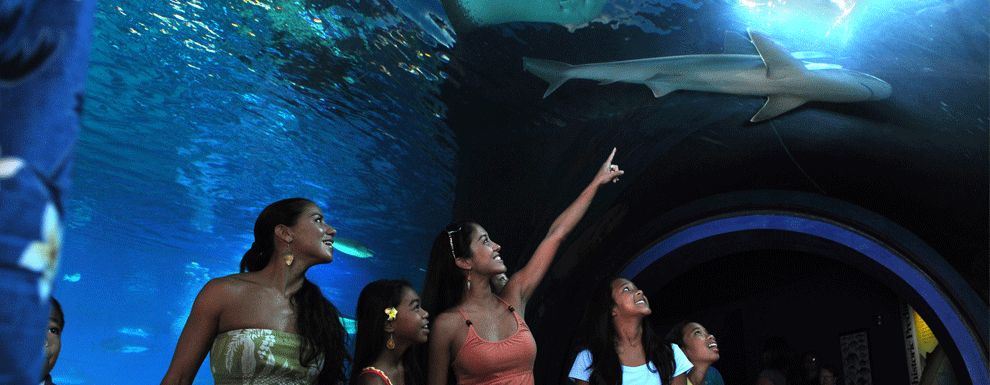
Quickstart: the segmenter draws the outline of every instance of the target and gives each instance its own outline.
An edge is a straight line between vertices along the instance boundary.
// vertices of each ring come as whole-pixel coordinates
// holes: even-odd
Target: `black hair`
[[[422,299],[424,308],[430,309],[434,315],[438,315],[455,306],[460,302],[463,296],[465,287],[465,279],[462,271],[455,263],[455,258],[472,258],[470,246],[472,234],[481,226],[473,222],[467,221],[460,221],[449,225],[437,234],[434,240],[427,269]]]
[[[324,363],[317,383],[336,385],[344,381],[344,365],[349,358],[346,346],[346,333],[340,321],[339,311],[323,294],[317,286],[304,277],[302,287],[290,298],[296,315],[296,332],[304,338],[299,350],[299,359],[303,366],[319,365],[315,362],[322,354]],[[256,220],[254,227],[254,242],[242,258],[239,271],[260,271],[268,264],[275,251],[274,230],[277,225],[294,226],[305,209],[316,205],[312,201],[302,198],[289,198],[272,203],[263,209]]]
[[[384,328],[386,324],[387,317],[384,310],[391,307],[400,307],[404,289],[413,290],[411,284],[404,280],[377,280],[365,286],[359,296],[356,315],[357,327],[354,358],[351,369],[351,383],[356,384],[362,369],[372,365],[382,352],[387,338]],[[411,346],[404,353],[402,359],[404,370],[404,384],[409,385],[416,385],[424,382],[415,347]]]
[[[683,329],[692,321],[682,320],[671,327],[671,328],[665,337],[666,342],[676,344],[683,349],[685,347],[685,343]]]
[[[59,328],[64,330],[65,320],[63,311],[60,303],[56,300],[54,296],[49,296],[51,309],[58,317],[53,317],[58,324]]]
[[[616,350],[617,334],[612,315],[612,308],[616,305],[612,296],[612,285],[619,277],[612,276],[599,283],[593,291],[580,328],[579,350],[588,349],[592,356],[592,363],[586,368],[592,371],[588,382],[592,385],[614,385],[622,383],[621,363]],[[641,324],[642,330],[641,341],[647,361],[653,363],[647,368],[652,372],[658,372],[663,384],[670,384],[674,368],[673,352],[669,344],[664,342],[654,331],[647,318],[643,317]]]

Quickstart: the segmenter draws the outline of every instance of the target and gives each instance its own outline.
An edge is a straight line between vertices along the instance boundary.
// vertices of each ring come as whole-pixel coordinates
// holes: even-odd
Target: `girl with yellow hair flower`
[[[417,360],[415,346],[427,342],[429,331],[428,312],[421,307],[419,296],[407,281],[399,280],[379,280],[369,284],[361,291],[357,306],[357,329],[355,345],[355,353],[350,381],[352,385],[416,385],[424,383],[425,378]]]

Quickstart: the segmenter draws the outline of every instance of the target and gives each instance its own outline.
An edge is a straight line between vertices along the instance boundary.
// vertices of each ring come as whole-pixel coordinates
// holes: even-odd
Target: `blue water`
[[[457,38],[439,3],[430,1],[339,1],[277,2],[254,0],[148,2],[133,0],[98,3],[83,128],[77,147],[62,263],[54,294],[62,301],[67,320],[59,362],[53,371],[56,384],[157,384],[164,373],[195,294],[209,278],[235,273],[241,256],[250,243],[254,218],[267,203],[290,196],[311,197],[323,207],[339,236],[374,252],[369,259],[337,252],[333,264],[313,268],[309,275],[348,318],[353,313],[358,292],[365,283],[384,277],[403,277],[420,284],[433,235],[450,219],[458,148],[444,120],[446,108],[439,95]],[[970,47],[958,36],[986,36],[987,4],[976,1],[878,0],[816,1],[749,0],[729,1],[616,1],[607,3],[603,15],[590,25],[567,26],[572,33],[604,24],[616,30],[630,27],[661,38],[702,22],[718,21],[717,31],[757,28],[792,48],[824,53],[829,63],[899,75],[986,59],[986,45]],[[986,135],[986,102],[948,94],[916,100],[960,124],[970,134]],[[901,32],[907,39],[895,56],[870,54],[879,38]],[[970,78],[985,91],[987,73],[961,64],[953,76]],[[935,45],[973,52],[974,58],[936,60]],[[208,369],[200,371],[196,384],[212,384]],[[521,74],[519,80],[534,84],[540,80]]]
[[[452,201],[454,146],[441,120],[444,108],[434,98],[440,60],[432,54],[445,43],[424,31],[416,19],[396,10],[378,15],[362,15],[352,3],[307,13],[303,8],[278,12],[245,2],[99,2],[83,131],[78,144],[63,261],[55,294],[64,304],[67,322],[61,357],[53,377],[58,384],[158,383],[165,371],[195,294],[208,279],[236,272],[240,257],[250,244],[254,218],[267,203],[289,196],[311,197],[323,207],[339,236],[373,251],[372,258],[360,259],[337,251],[333,264],[312,269],[309,275],[346,316],[351,315],[361,286],[381,276],[394,276],[422,282],[423,262],[435,231],[447,222]],[[213,383],[207,369],[199,374],[196,383]]]

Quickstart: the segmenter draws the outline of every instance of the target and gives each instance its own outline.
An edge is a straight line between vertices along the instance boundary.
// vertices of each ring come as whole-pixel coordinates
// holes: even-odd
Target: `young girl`
[[[630,281],[623,278],[613,278],[605,281],[594,291],[583,322],[583,348],[577,356],[568,376],[579,385],[619,385],[646,384],[657,385],[666,384],[685,385],[685,374],[693,365],[676,345],[666,343],[654,333],[647,318],[652,312],[647,297]]]
[[[403,280],[378,280],[369,284],[361,291],[357,306],[357,330],[354,361],[352,366],[351,385],[420,385],[424,380],[413,346],[427,342],[429,334],[428,312],[422,307],[420,299],[409,283]]]
[[[426,305],[439,314],[434,321],[434,331],[429,344],[429,365],[428,384],[433,385],[447,385],[451,368],[458,384],[469,385],[489,384],[512,385],[530,385],[534,383],[533,369],[536,353],[536,343],[524,320],[524,314],[528,300],[541,281],[561,244],[585,213],[600,186],[616,181],[624,173],[612,161],[615,149],[600,167],[593,180],[578,197],[552,224],[547,234],[525,266],[511,277],[499,293],[495,294],[491,282],[493,277],[506,271],[500,252],[501,248],[480,225],[470,222],[455,223],[440,232],[435,239],[428,268],[424,296]]]
[[[678,345],[694,366],[687,376],[687,385],[708,385],[723,384],[720,374],[711,365],[720,359],[718,346],[714,335],[709,333],[705,327],[696,322],[688,322],[684,321],[673,326],[666,337],[667,341]]]

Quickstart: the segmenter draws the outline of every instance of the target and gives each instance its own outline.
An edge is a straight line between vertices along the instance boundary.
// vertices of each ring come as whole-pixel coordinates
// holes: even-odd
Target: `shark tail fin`
[[[544,99],[571,78],[566,74],[573,66],[566,63],[548,60],[523,57],[523,66],[526,71],[530,72],[548,82],[549,86],[543,96]]]

